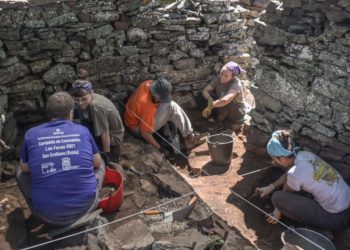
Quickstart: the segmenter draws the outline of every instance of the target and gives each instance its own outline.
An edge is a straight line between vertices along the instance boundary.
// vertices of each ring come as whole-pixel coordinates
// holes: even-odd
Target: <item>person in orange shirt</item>
[[[193,131],[192,125],[188,117],[184,111],[176,102],[172,101],[171,91],[172,93],[172,86],[170,82],[165,79],[159,79],[157,80],[147,80],[141,83],[128,100],[125,113],[124,114],[124,119],[126,127],[134,134],[139,135],[156,148],[162,152],[163,150],[158,142],[154,139],[153,133],[163,127],[169,121],[173,122],[175,126],[181,133],[185,140],[185,147],[188,149],[194,146],[197,142],[199,138],[199,135]]]

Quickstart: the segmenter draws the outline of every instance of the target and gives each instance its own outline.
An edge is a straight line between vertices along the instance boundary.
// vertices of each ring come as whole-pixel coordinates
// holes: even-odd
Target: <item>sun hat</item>
[[[152,82],[150,86],[150,88],[152,95],[158,97],[160,101],[166,103],[171,101],[172,99],[171,93],[172,91],[172,86],[170,82],[165,79],[159,79],[157,80]]]

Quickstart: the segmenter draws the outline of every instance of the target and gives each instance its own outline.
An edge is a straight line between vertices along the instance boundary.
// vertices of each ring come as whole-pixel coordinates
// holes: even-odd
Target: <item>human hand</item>
[[[276,188],[273,183],[272,183],[267,186],[255,188],[257,189],[255,190],[259,193],[261,198],[264,198],[265,197],[275,190]]]
[[[202,112],[202,115],[204,118],[208,118],[211,113],[211,112],[214,107],[214,101],[212,97],[210,96],[209,95],[207,106]]]
[[[202,111],[202,115],[204,118],[208,118],[211,113],[211,109],[208,107],[207,107]]]
[[[267,215],[267,217],[266,222],[270,224],[277,224],[278,222],[282,217],[282,214],[276,207],[273,212],[271,214]]]
[[[157,150],[165,157],[168,155],[168,151],[165,149],[161,147]]]

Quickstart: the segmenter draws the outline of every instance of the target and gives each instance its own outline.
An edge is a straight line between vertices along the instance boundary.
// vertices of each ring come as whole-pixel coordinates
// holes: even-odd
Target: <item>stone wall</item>
[[[273,3],[267,7],[266,12],[255,23],[254,37],[256,41],[255,54],[260,62],[256,69],[255,83],[259,88],[254,90],[257,101],[257,108],[252,115],[254,127],[265,132],[264,139],[259,141],[262,145],[273,130],[277,128],[288,127],[293,130],[297,141],[302,145],[318,154],[346,175],[350,173],[350,82],[349,78],[350,68],[350,0],[283,0],[281,4]]]
[[[0,26],[0,114],[6,114],[7,121],[3,130],[3,138],[10,144],[16,144],[17,124],[24,129],[45,119],[44,107],[47,97],[55,91],[69,89],[78,69],[83,68],[88,70],[96,92],[102,93],[112,99],[119,99],[124,101],[143,79],[153,79],[163,76],[169,79],[173,84],[176,92],[175,98],[182,105],[193,105],[193,94],[204,86],[212,75],[217,74],[223,64],[230,60],[235,60],[248,70],[248,76],[252,75],[250,51],[252,42],[253,18],[257,17],[269,1],[246,1],[214,0],[183,1],[97,0],[74,1],[31,0],[27,1],[0,1]]]

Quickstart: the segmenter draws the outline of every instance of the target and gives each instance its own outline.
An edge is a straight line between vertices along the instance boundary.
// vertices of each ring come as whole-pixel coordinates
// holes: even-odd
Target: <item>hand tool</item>
[[[170,223],[174,221],[181,221],[187,218],[190,214],[194,207],[194,203],[198,200],[197,196],[194,196],[189,203],[189,204],[184,207],[183,208],[167,212],[163,212],[159,210],[148,210],[144,212],[144,215],[154,215],[163,214],[163,222],[168,223]]]
[[[144,175],[142,174],[144,173],[140,171],[135,168],[135,163],[132,161],[123,160],[119,162],[122,166],[126,168],[130,171],[140,176]]]

